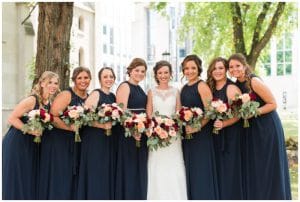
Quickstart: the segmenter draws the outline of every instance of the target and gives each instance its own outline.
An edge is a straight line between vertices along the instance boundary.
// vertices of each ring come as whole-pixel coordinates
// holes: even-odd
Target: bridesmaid
[[[59,113],[65,111],[68,106],[79,105],[83,105],[88,95],[87,90],[91,80],[91,74],[89,69],[84,67],[78,67],[73,70],[72,81],[74,82],[74,86],[62,91],[55,99],[51,108],[51,112],[54,117],[54,122],[55,126],[43,139],[41,151],[40,180],[39,199],[46,200],[46,199],[55,200],[66,200],[75,199],[76,195],[78,180],[78,157],[79,143],[74,142],[75,129],[74,125],[68,126],[59,118]]]
[[[114,161],[113,148],[113,137],[105,135],[105,129],[111,129],[113,124],[109,123],[101,124],[96,121],[92,127],[87,126],[82,130],[81,135],[82,142],[81,145],[81,151],[79,175],[78,194],[78,199],[83,200],[109,200],[113,199],[114,190],[113,188],[114,174],[115,176],[113,165]],[[110,90],[116,79],[113,69],[109,67],[104,67],[99,71],[98,76],[101,88],[99,89],[95,89],[89,96],[85,102],[86,107],[93,109],[100,107],[103,103],[108,104],[116,102],[115,96]]]
[[[221,121],[223,120],[216,120],[214,123],[214,127],[218,128],[220,131],[219,135],[213,135],[214,142],[218,179],[219,195],[219,199],[224,200],[243,200],[242,189],[241,157],[240,138],[242,130],[242,126],[238,118],[232,118],[232,119]],[[213,93],[213,97],[221,100],[225,103],[228,103],[229,99],[233,100],[236,94],[241,94],[239,89],[232,81],[227,78],[226,73],[229,67],[226,59],[220,57],[213,59],[210,64],[207,73],[207,83],[209,87]]]
[[[33,142],[34,136],[40,136],[42,132],[36,131],[30,131],[24,135],[21,130],[22,128],[29,118],[23,115],[24,113],[41,108],[49,109],[51,98],[52,100],[58,90],[59,84],[59,79],[58,75],[50,71],[45,71],[40,77],[38,82],[31,91],[31,95],[20,102],[14,109],[7,121],[12,125],[6,135],[4,136],[2,146],[2,164],[3,168],[2,173],[3,185],[2,183],[3,190],[2,194],[4,200],[33,200],[37,199],[36,190],[37,190],[38,170],[38,144]]]
[[[124,129],[120,127],[118,137],[118,155],[117,162],[116,185],[115,199],[120,200],[146,200],[147,196],[147,167],[148,149],[146,143],[147,139],[146,135],[142,135],[141,140],[141,147],[137,149],[135,142],[138,137],[132,137],[126,138],[124,134]],[[134,58],[127,69],[127,72],[129,76],[129,80],[121,83],[117,90],[116,97],[118,103],[124,103],[124,108],[136,113],[145,113],[145,110],[147,101],[147,97],[142,88],[138,85],[145,77],[147,66],[145,61],[140,58]]]
[[[193,133],[193,139],[189,140],[184,139],[182,142],[183,146],[183,151],[186,170],[187,182],[188,200],[213,200],[218,199],[218,190],[216,166],[212,133],[212,123],[205,119],[202,120],[201,127],[201,131],[200,131],[189,126],[186,127],[186,133]],[[196,55],[187,55],[182,63],[182,72],[189,82],[182,88],[180,97],[182,106],[191,107],[198,107],[204,110],[208,103],[207,102],[212,99],[212,94],[207,84],[199,78],[202,71],[202,60]]]
[[[263,82],[260,78],[251,73],[251,68],[247,63],[245,57],[241,54],[237,53],[229,57],[229,71],[231,75],[238,79],[236,83],[243,93],[253,92],[256,96],[256,100],[260,103],[259,111],[260,117],[249,119],[250,127],[245,129],[243,137],[244,139],[242,143],[243,161],[244,173],[245,177],[244,181],[245,185],[245,199],[256,200],[291,200],[291,193],[287,157],[284,139],[284,134],[281,122],[277,113],[276,110],[277,105],[275,99],[270,90]]]

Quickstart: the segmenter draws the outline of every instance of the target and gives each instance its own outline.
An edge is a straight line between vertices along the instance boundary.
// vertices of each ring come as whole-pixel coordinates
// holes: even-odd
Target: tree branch
[[[262,27],[264,21],[267,13],[270,7],[271,3],[272,2],[265,2],[263,5],[263,9],[259,15],[258,14],[256,25],[254,29],[253,37],[252,42],[253,42],[252,45],[251,50],[256,46],[259,41],[259,37]]]
[[[269,41],[271,37],[273,32],[275,31],[278,24],[279,20],[283,13],[285,8],[285,2],[279,2],[277,6],[277,8],[266,31],[263,36],[255,46],[253,44],[252,48],[251,53],[250,51],[249,57],[253,64],[255,64],[259,55],[262,50],[266,45]]]

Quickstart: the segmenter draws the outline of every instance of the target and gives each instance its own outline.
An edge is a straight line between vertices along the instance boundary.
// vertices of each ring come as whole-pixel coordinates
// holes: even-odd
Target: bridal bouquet
[[[37,131],[41,133],[46,129],[50,130],[54,127],[50,124],[53,120],[53,115],[47,112],[45,109],[41,108],[42,109],[32,110],[29,112],[24,114],[25,117],[26,115],[29,119],[27,123],[23,125],[22,129],[21,129],[24,134],[30,131]],[[41,136],[35,136],[33,141],[36,143],[40,143],[41,141]]]
[[[256,99],[256,97],[254,93],[244,93],[246,94],[238,95],[239,94],[236,95],[234,100],[231,101],[231,108],[233,109],[233,113],[238,117],[243,119],[244,120],[243,127],[246,128],[250,126],[249,123],[248,119],[253,116],[256,117],[259,115],[258,109],[259,107],[259,103],[255,101]]]
[[[123,125],[125,129],[125,137],[129,137],[133,136],[136,137],[136,146],[139,147],[140,147],[140,140],[142,133],[151,133],[152,125],[153,124],[151,119],[147,118],[146,114],[145,113],[135,114],[137,113],[132,113],[127,111],[125,114],[125,119],[123,123]]]
[[[212,120],[218,119],[219,120],[225,120],[229,119],[233,117],[231,113],[231,111],[228,104],[223,102],[222,100],[214,98],[212,101],[210,101],[206,109],[205,117]],[[214,134],[219,134],[219,131],[214,126],[213,131]]]
[[[176,112],[178,123],[180,127],[188,125],[192,127],[193,128],[201,129],[201,121],[203,117],[203,112],[200,108],[196,107],[191,108],[183,106],[180,110]],[[185,137],[187,139],[192,139],[192,134],[186,134]]]
[[[173,119],[169,117],[163,115],[159,115],[159,114],[157,111],[152,119],[153,122],[152,133],[146,133],[147,137],[148,135],[147,146],[148,146],[150,150],[157,150],[158,147],[165,147],[170,145],[171,143],[171,139],[177,137],[179,133],[179,126],[177,122]]]
[[[112,122],[112,125],[116,125],[117,122],[121,122],[122,117],[124,113],[122,108],[122,104],[113,103],[111,104],[106,104],[104,103],[98,108],[98,112],[95,120],[102,124],[105,123]],[[107,129],[105,132],[106,135],[109,136],[111,135],[111,129]]]
[[[89,110],[84,108],[83,106],[68,106],[68,107],[65,111],[60,113],[61,118],[64,122],[65,124],[69,125],[74,124],[75,128],[75,142],[81,142],[80,136],[79,134],[79,130],[83,125],[87,125],[91,122],[90,121],[87,115]]]

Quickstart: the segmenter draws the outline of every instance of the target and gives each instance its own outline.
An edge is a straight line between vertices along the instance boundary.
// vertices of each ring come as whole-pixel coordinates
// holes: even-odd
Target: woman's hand
[[[214,126],[216,128],[218,129],[216,130],[221,130],[224,126],[224,125],[223,121],[217,119],[216,121],[215,119]]]
[[[199,131],[200,131],[201,128],[194,128],[188,125],[186,126],[185,127],[186,133],[189,134],[195,133]]]

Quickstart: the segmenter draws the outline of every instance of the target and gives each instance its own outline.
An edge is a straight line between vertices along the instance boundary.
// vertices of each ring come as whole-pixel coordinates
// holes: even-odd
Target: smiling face
[[[185,62],[183,69],[184,67],[183,71],[184,75],[190,83],[191,82],[196,81],[198,79],[199,73],[199,72],[196,62],[192,60]]]
[[[88,87],[90,83],[91,79],[88,73],[84,71],[83,71],[79,73],[75,79],[74,82],[76,88],[81,91],[85,91]]]
[[[41,83],[42,89],[43,87],[43,92],[48,93],[51,95],[54,95],[57,91],[59,88],[59,82],[57,77],[53,77],[49,79],[47,79]]]
[[[171,73],[169,67],[167,66],[162,66],[162,67],[158,69],[155,76],[157,79],[159,84],[168,84],[168,81],[169,83],[171,77]]]
[[[243,64],[240,61],[233,59],[232,58],[229,62],[229,72],[231,76],[236,78],[240,80],[243,79],[243,78],[245,74],[245,68]]]
[[[115,82],[115,78],[114,75],[110,69],[104,69],[101,74],[100,77],[100,85],[104,88],[110,89],[114,83]]]
[[[138,83],[144,79],[145,77],[146,71],[146,67],[141,65],[142,66],[138,66],[132,69],[129,74],[131,79],[132,79],[133,82]]]
[[[215,63],[214,68],[212,71],[212,76],[215,81],[219,81],[226,80],[227,76],[226,78],[226,69],[223,62],[219,61]]]

